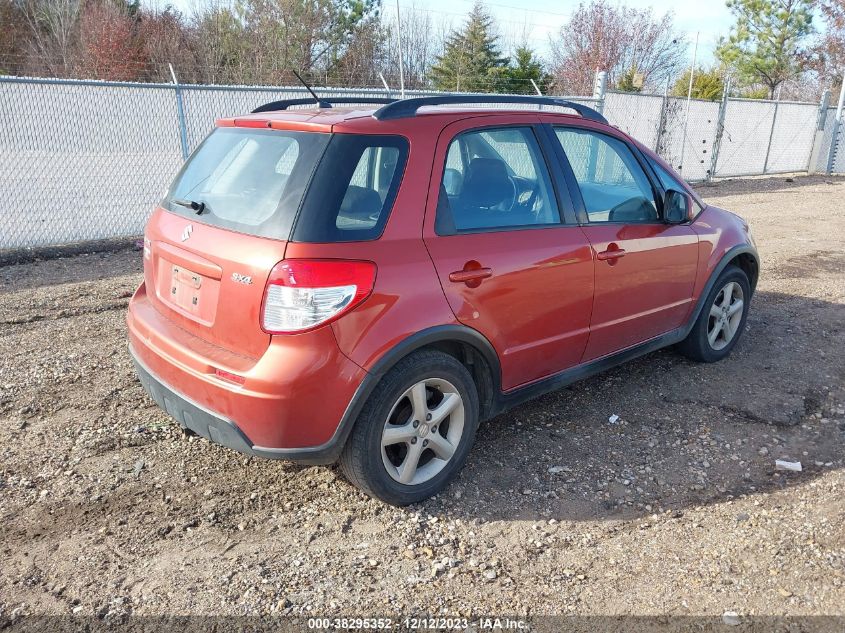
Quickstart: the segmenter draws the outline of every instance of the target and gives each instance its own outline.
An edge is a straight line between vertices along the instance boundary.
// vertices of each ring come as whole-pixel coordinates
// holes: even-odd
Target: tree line
[[[689,38],[677,29],[672,12],[661,14],[603,0],[583,1],[549,42],[548,58],[542,58],[528,45],[528,36],[506,39],[490,11],[479,0],[457,26],[421,7],[404,6],[398,27],[393,13],[388,17],[379,0],[206,0],[186,14],[168,5],[158,9],[135,0],[0,0],[0,74],[85,78],[124,81],[170,81],[171,63],[183,83],[248,84],[278,85],[295,83],[291,70],[296,70],[318,85],[380,87],[384,78],[394,89],[398,87],[400,42],[406,87],[459,91],[591,95],[596,69],[606,70],[609,89],[633,92],[665,92],[686,96],[689,85]],[[714,65],[695,69],[692,96],[707,99],[721,99],[725,77],[730,73],[734,94],[751,97],[816,98],[824,87],[837,87],[845,60],[845,2],[841,0],[726,0],[736,22],[716,47]]]

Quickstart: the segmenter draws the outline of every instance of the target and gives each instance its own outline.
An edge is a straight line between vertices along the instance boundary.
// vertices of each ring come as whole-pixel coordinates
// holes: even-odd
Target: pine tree
[[[531,49],[524,45],[517,48],[514,52],[514,58],[508,66],[494,70],[493,74],[498,78],[498,89],[502,92],[520,94],[535,94],[535,89],[531,82],[533,80],[543,94],[547,94],[552,77],[545,71],[541,62],[535,56]]]
[[[507,58],[502,57],[498,48],[493,19],[480,2],[476,2],[463,28],[455,31],[448,37],[443,55],[438,57],[431,70],[433,84],[438,89],[465,92],[488,92],[496,90],[497,70],[507,65]]]
[[[692,98],[716,101],[721,100],[724,90],[723,72],[718,68],[714,68],[707,70],[703,68],[697,68],[693,79]],[[689,91],[690,69],[686,69],[677,79],[672,87],[671,94],[678,97],[687,97]]]
[[[808,38],[813,32],[813,0],[728,0],[727,5],[736,17],[736,21],[727,40],[722,39],[715,53],[719,60],[738,71],[740,79],[749,84],[762,84],[768,89],[769,98],[773,98],[777,87],[785,80],[798,75],[806,66],[808,59],[807,48]]]

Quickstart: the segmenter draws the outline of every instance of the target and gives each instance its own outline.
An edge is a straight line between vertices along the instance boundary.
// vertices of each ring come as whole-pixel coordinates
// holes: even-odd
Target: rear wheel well
[[[736,266],[743,270],[748,277],[752,292],[753,294],[757,282],[759,271],[759,266],[756,258],[751,253],[741,253],[732,259],[728,264]]]
[[[466,367],[472,377],[477,389],[480,408],[479,417],[481,421],[493,416],[495,412],[497,382],[494,378],[493,370],[483,353],[471,344],[461,341],[447,340],[430,343],[423,348],[434,349],[450,355],[455,358]]]

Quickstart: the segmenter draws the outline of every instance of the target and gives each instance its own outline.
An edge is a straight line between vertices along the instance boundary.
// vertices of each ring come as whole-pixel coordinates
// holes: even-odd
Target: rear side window
[[[312,180],[294,229],[292,239],[301,242],[345,242],[377,239],[382,233],[397,193],[407,158],[408,144],[402,136],[334,134]]]
[[[236,128],[218,128],[208,136],[181,170],[161,204],[170,211],[190,218],[195,221],[258,236],[287,239],[307,184],[329,141],[329,134]],[[184,204],[192,202],[205,205],[202,213],[198,215]]]
[[[529,126],[468,131],[453,139],[447,152],[437,210],[436,232],[441,235],[462,232],[560,224],[560,216],[548,169],[532,129]]]

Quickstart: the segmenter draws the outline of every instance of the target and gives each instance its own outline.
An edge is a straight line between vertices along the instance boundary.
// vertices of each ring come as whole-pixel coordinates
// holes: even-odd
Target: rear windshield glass
[[[254,235],[283,239],[288,239],[306,187],[329,142],[330,134],[236,128],[218,128],[208,136],[180,172],[163,201],[165,208],[200,222]],[[191,202],[204,206],[200,214],[188,206]]]
[[[377,239],[381,235],[398,190],[407,157],[407,141],[401,136],[379,135],[334,134],[313,179],[295,226],[292,239],[301,242],[339,242]]]

